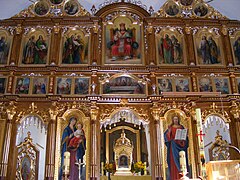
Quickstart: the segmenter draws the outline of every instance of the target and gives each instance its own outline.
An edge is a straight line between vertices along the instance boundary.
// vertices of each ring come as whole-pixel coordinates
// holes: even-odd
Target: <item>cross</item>
[[[200,141],[203,142],[203,136],[205,136],[205,133],[204,135],[202,130],[200,130],[200,133],[195,135],[200,136]]]
[[[84,168],[85,164],[83,161],[82,163],[80,158],[79,161],[75,163],[75,164],[79,166],[78,168],[79,170],[79,180],[81,180],[81,176],[82,164]]]

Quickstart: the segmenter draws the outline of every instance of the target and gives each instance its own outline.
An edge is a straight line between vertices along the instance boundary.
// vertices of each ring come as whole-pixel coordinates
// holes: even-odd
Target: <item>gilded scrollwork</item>
[[[235,100],[231,102],[230,111],[230,112],[236,120],[237,119],[240,117],[240,103],[235,101]]]
[[[213,102],[211,106],[210,104],[210,107],[206,108],[202,113],[202,119],[206,119],[210,114],[215,114],[220,116],[221,118],[222,116],[225,121],[226,122],[231,122],[231,120],[228,112],[223,109],[223,105],[220,106],[222,107],[217,106],[215,102]]]

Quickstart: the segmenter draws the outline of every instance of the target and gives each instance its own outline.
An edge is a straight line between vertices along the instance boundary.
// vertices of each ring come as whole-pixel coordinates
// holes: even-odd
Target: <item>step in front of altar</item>
[[[116,175],[112,176],[111,174],[111,180],[136,180],[134,179],[139,180],[151,180],[151,176],[148,175],[138,176],[133,175],[129,176],[114,176]],[[101,176],[101,178],[99,179],[104,180],[108,180],[108,177],[106,176]]]

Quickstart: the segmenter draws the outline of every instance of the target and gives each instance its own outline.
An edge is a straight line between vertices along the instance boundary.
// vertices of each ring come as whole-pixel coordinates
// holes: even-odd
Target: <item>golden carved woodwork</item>
[[[21,142],[17,147],[17,163],[16,178],[20,180],[25,179],[34,180],[38,179],[38,171],[39,155],[39,151],[35,145],[32,141],[31,134],[32,133],[28,132],[28,136],[24,139],[24,142]]]
[[[213,102],[211,106],[210,104],[210,107],[206,108],[207,109],[203,111],[202,114],[202,119],[205,120],[209,115],[214,114],[218,115],[218,116],[223,118],[226,123],[229,122],[231,122],[231,119],[228,112],[223,110],[223,107],[220,107],[224,105],[222,104],[219,106],[215,105],[217,104]]]
[[[0,111],[1,118],[0,122],[1,132],[0,144],[5,146],[0,152],[1,161],[0,172],[3,172],[5,179],[14,179],[16,174],[16,164],[11,160],[12,151],[16,151],[14,142],[16,138],[17,126],[23,118],[29,115],[36,115],[43,119],[44,123],[48,125],[48,140],[46,160],[46,179],[57,179],[60,162],[60,144],[63,127],[66,127],[69,117],[75,116],[84,124],[87,140],[86,163],[87,179],[99,177],[100,161],[99,145],[100,140],[100,124],[105,122],[118,112],[130,111],[139,119],[148,124],[151,142],[151,158],[152,168],[151,173],[153,179],[155,175],[156,166],[163,171],[157,174],[165,178],[166,153],[162,135],[170,121],[169,114],[178,113],[184,126],[189,128],[190,146],[189,145],[190,156],[189,160],[192,166],[192,174],[196,177],[199,172],[197,168],[199,156],[197,146],[192,147],[196,139],[196,128],[195,107],[202,108],[202,118],[206,119],[211,114],[218,115],[228,122],[232,123],[231,142],[240,145],[240,139],[238,135],[240,111],[239,101],[240,97],[238,90],[239,66],[233,63],[234,55],[232,48],[232,40],[238,36],[240,31],[240,22],[229,20],[207,4],[209,12],[205,17],[198,17],[193,11],[199,3],[195,0],[191,6],[184,7],[177,2],[181,12],[187,11],[192,13],[186,18],[184,14],[178,14],[170,18],[165,11],[168,6],[169,0],[155,13],[151,16],[149,12],[141,7],[134,4],[123,2],[109,4],[95,12],[93,16],[82,7],[77,14],[70,16],[62,11],[56,16],[49,11],[45,16],[38,16],[34,13],[35,3],[10,19],[1,21],[1,29],[8,31],[13,37],[13,47],[10,54],[9,63],[0,67],[2,76],[7,77],[6,93],[1,94]],[[103,42],[105,36],[104,31],[105,26],[121,16],[129,17],[135,23],[141,24],[143,40],[142,47],[142,53],[146,56],[145,63],[136,66],[122,65],[103,65],[102,54],[106,46]],[[157,30],[164,32],[166,29],[176,31],[184,37],[187,57],[184,66],[171,65],[167,68],[156,64],[156,46],[155,39]],[[60,61],[62,36],[75,28],[81,29],[91,39],[89,51],[90,55],[88,66],[76,65],[70,65],[63,66]],[[40,28],[44,30],[51,40],[49,62],[43,65],[24,65],[18,63],[22,51],[21,47],[22,37]],[[214,66],[202,67],[196,63],[196,56],[194,48],[194,36],[202,30],[207,33],[212,32],[218,35],[221,40],[226,51],[221,57],[224,63],[220,66]],[[106,96],[101,93],[101,83],[106,82],[111,78],[117,77],[124,73],[140,82],[145,83],[147,90],[145,96],[128,96],[122,95]],[[57,77],[64,76],[70,72],[91,78],[90,88],[92,92],[85,96],[56,94]],[[30,75],[33,71],[49,78],[47,95],[15,94],[16,78],[25,74]],[[157,95],[154,91],[157,85],[157,78],[173,74],[182,74],[187,77],[191,78],[192,92],[177,93],[173,92]],[[229,78],[231,82],[229,88],[233,93],[219,96],[217,92],[209,93],[205,95],[198,93],[198,77],[213,74]],[[55,8],[63,10],[65,2],[61,4],[48,6],[51,10]],[[138,151],[140,151],[140,139],[137,145]],[[138,152],[138,160],[142,160]],[[7,165],[9,174],[6,178],[7,170]],[[160,153],[155,156],[155,152]]]
[[[86,179],[90,178],[89,177],[90,165],[90,124],[90,118],[85,115],[84,112],[76,108],[77,107],[80,105],[76,103],[70,104],[69,102],[68,106],[71,107],[76,107],[72,109],[70,108],[59,114],[62,114],[62,116],[58,116],[57,119],[57,125],[56,140],[55,159],[55,168],[54,179],[57,179],[60,165],[61,163],[61,149],[60,151],[61,144],[61,140],[64,128],[69,124],[69,120],[71,117],[75,117],[79,120],[77,121],[80,122],[83,124],[83,128],[85,133],[86,139],[86,150],[84,158],[84,162],[86,162]]]
[[[230,156],[229,147],[228,148],[229,143],[225,140],[221,139],[223,138],[218,129],[216,132],[217,135],[215,137],[215,142],[213,142],[213,143],[209,149],[209,153],[210,161],[226,160],[230,160]]]

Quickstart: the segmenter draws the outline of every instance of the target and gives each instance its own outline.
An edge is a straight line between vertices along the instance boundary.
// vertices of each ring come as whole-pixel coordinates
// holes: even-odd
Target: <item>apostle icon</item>
[[[194,10],[194,12],[197,16],[202,17],[206,16],[208,13],[208,9],[205,5],[201,4],[197,6]]]
[[[174,16],[178,14],[179,12],[179,7],[175,4],[170,4],[166,10],[166,13],[170,16]]]
[[[43,1],[40,1],[36,3],[34,9],[35,13],[39,16],[43,16],[47,14],[49,10],[49,5],[47,3]]]
[[[71,15],[75,15],[79,10],[78,4],[74,1],[69,1],[65,4],[64,8],[64,12],[65,10],[66,14]]]
[[[240,37],[238,37],[236,41],[235,41],[233,46],[235,58],[236,58],[236,64],[239,65],[240,65]]]
[[[2,64],[6,64],[8,59],[9,51],[9,42],[7,41],[7,37],[6,37],[3,35],[1,35],[0,40],[0,65]]]

